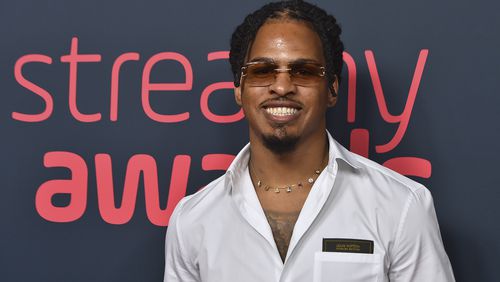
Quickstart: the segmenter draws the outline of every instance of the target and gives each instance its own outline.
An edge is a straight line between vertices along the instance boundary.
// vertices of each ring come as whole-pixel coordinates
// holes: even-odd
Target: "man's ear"
[[[328,95],[328,107],[332,107],[336,105],[338,95],[339,85],[337,77],[335,75],[335,79],[332,85],[329,87],[330,95]]]
[[[242,106],[241,93],[241,83],[240,86],[234,88],[234,93],[236,102],[240,107]]]

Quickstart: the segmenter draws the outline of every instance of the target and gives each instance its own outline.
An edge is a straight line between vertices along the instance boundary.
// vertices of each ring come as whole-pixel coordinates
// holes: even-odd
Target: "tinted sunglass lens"
[[[310,85],[315,84],[322,78],[323,74],[323,70],[320,66],[313,64],[301,64],[299,65],[291,66],[291,71],[293,82],[300,85]]]
[[[277,65],[270,63],[250,63],[245,66],[243,73],[246,83],[256,86],[266,86],[274,83],[278,72],[283,72],[284,70],[279,68]],[[321,80],[324,75],[324,68],[316,64],[302,64],[290,65],[288,72],[293,84],[307,86],[317,84],[319,80]]]
[[[251,84],[262,85],[270,84],[274,81],[275,77],[275,70],[277,67],[273,64],[263,63],[261,64],[256,64],[248,65],[247,70],[247,82]]]

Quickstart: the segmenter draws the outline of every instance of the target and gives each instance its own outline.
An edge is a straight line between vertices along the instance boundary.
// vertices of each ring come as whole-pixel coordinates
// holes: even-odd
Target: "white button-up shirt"
[[[251,181],[248,169],[249,144],[239,153],[225,174],[195,194],[185,197],[177,206],[170,220],[166,238],[166,254],[165,281],[247,282],[372,281],[418,281],[427,282],[454,281],[451,265],[443,247],[432,199],[430,192],[422,185],[363,157],[350,152],[338,143],[329,135],[329,162],[312,187],[295,224],[285,261],[281,260],[272,232]],[[324,250],[323,241],[330,238],[353,240],[373,241],[373,253],[343,246],[346,251]]]

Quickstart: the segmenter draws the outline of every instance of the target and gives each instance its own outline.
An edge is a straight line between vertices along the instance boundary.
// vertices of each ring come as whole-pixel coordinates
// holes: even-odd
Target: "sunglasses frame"
[[[274,80],[276,79],[276,75],[279,73],[287,72],[289,75],[293,83],[295,75],[293,75],[291,71],[294,69],[293,66],[295,64],[291,63],[293,64],[288,64],[288,68],[275,68],[273,69],[274,73]],[[240,77],[242,82],[243,78],[247,76],[248,75],[244,72],[248,69],[248,66],[260,64],[262,64],[277,65],[275,64],[270,62],[260,61],[253,61],[255,62],[250,62],[245,64],[241,69],[241,72]],[[295,65],[305,64],[309,64],[313,65],[318,66],[321,71],[322,72],[317,75],[317,77],[321,77],[321,78],[326,76],[326,68],[320,64],[312,62],[309,62],[305,63],[299,63]],[[267,86],[273,83],[273,82],[267,84],[259,85],[257,86]],[[298,84],[296,85],[300,85],[302,84]],[[314,83],[310,84],[313,85]]]

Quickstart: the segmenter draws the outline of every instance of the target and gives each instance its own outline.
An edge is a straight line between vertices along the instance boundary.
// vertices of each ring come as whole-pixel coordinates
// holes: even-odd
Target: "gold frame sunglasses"
[[[291,63],[287,65],[287,68],[279,68],[276,63],[272,62],[255,61],[247,63],[241,68],[241,81],[251,86],[268,86],[274,83],[278,73],[287,72],[290,76],[291,82],[296,85],[305,86],[312,86],[316,85],[325,77],[326,73],[325,67],[318,63],[310,62]]]

